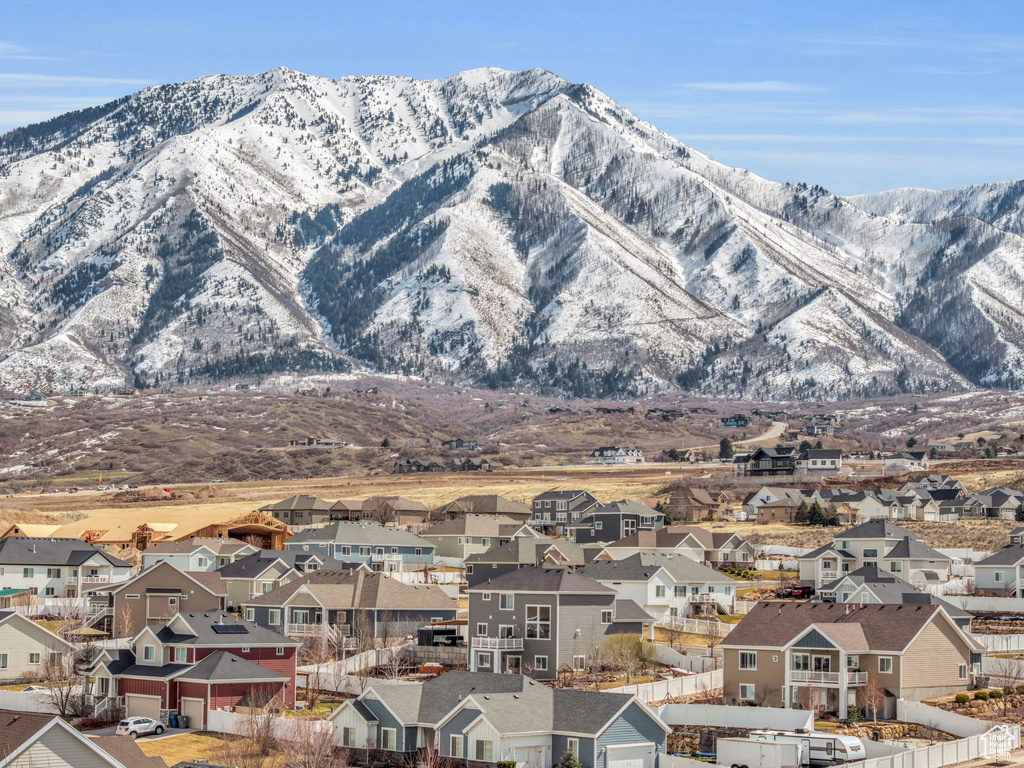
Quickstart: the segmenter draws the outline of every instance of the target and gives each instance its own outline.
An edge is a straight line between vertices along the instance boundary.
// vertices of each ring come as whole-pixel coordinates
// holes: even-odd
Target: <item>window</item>
[[[490,601],[491,599],[491,593],[483,593],[482,596],[482,600],[485,601]]]
[[[255,609],[246,607],[245,612],[245,619],[250,622],[255,620]]]
[[[567,751],[571,752],[578,756],[579,754],[579,738],[567,738]]]
[[[753,701],[755,697],[755,686],[752,684],[741,684],[739,687],[739,698],[743,701]]]
[[[283,656],[285,653],[285,648],[283,647],[277,647],[276,650],[276,655],[279,656]]]
[[[831,672],[831,658],[828,656],[813,656],[813,670],[816,672]]]
[[[481,545],[485,547],[490,547],[490,539],[488,538],[482,538],[481,541]]]
[[[456,735],[452,734],[450,741],[450,756],[456,758],[464,758],[464,737],[461,735]]]
[[[422,556],[423,553],[421,548],[418,547],[414,549],[414,553],[416,557]]]
[[[729,586],[725,586],[724,589],[724,593],[727,595],[732,595],[733,591],[733,587]]]
[[[1000,583],[1004,581],[1004,571],[994,571],[994,582]]]
[[[964,664],[960,664],[958,667],[958,679],[963,680],[967,680],[967,673],[968,665]]]
[[[655,585],[655,596],[658,598],[664,598],[666,595],[666,589],[665,585]]]
[[[476,740],[475,745],[476,760],[486,762],[493,762],[493,742],[488,740]]]
[[[398,554],[398,548],[396,547],[391,547],[390,552],[390,554]]]
[[[756,652],[745,651],[741,651],[739,655],[739,669],[744,670],[756,670],[757,667],[756,662]]]
[[[394,751],[397,747],[397,729],[393,728],[381,728],[381,748],[385,750]]]
[[[183,647],[175,647],[174,650],[174,662],[179,663],[183,663],[187,662],[187,649]]]
[[[514,609],[514,594],[508,593],[499,593],[499,610],[506,610],[510,611]]]
[[[526,637],[532,639],[550,639],[551,635],[550,614],[550,606],[528,606],[526,608]]]
[[[370,556],[371,552],[371,548],[368,546],[359,546],[359,555],[366,557]]]
[[[858,655],[848,655],[847,658],[847,670],[855,670],[859,669],[860,664]]]
[[[155,647],[151,645],[147,645],[143,647],[143,659],[146,661],[155,661]]]
[[[241,648],[242,653],[248,653],[250,652],[250,648],[249,646],[245,646]]]
[[[139,599],[141,595],[137,594],[127,594],[126,597],[128,599]]]
[[[556,522],[567,522],[567,514],[563,512],[556,512]]]
[[[355,747],[356,733],[355,728],[349,727],[342,728],[342,746],[347,747]]]
[[[601,624],[611,624],[613,619],[613,610],[601,610]]]
[[[477,665],[481,668],[489,669],[491,665],[491,653],[483,653],[478,656],[478,661]]]
[[[556,501],[556,510],[560,510],[564,511],[567,510],[567,501]]]
[[[61,578],[61,568],[47,568],[47,577],[53,579],[57,579]]]
[[[2,653],[0,656],[0,669],[7,669],[9,664],[9,657],[7,653]]]
[[[27,567],[23,569],[23,578],[34,578],[34,568]]]
[[[595,521],[594,526],[594,530],[601,530],[603,529],[603,525],[602,521]]]
[[[548,656],[534,656],[534,668],[538,671],[547,671],[548,667]]]
[[[878,659],[878,669],[879,673],[887,674],[892,672],[892,657],[888,656],[880,656]]]
[[[695,595],[699,594],[700,589],[699,586],[691,586],[690,591],[691,595]]]
[[[674,593],[675,597],[686,597],[686,586],[675,586]]]
[[[586,657],[583,655],[574,655],[572,658],[572,668],[577,671],[584,671],[586,668]]]
[[[53,587],[46,587],[45,590],[45,596],[55,596],[55,588]]]
[[[197,560],[197,566],[200,568],[207,568],[209,564],[209,559],[205,557],[199,557]]]
[[[476,635],[481,637],[487,635],[488,624],[484,623],[477,623],[476,628]]]
[[[792,659],[792,669],[796,671],[809,671],[809,654],[793,654]]]
[[[268,623],[275,626],[281,624],[281,613],[280,609],[270,609],[268,613]]]
[[[29,653],[29,664],[40,664],[41,656],[39,652]]]
[[[863,551],[863,558],[877,558],[878,554],[877,548],[865,548]]]
[[[273,590],[274,586],[273,582],[266,581],[268,582],[261,582],[261,590],[262,594],[266,594]]]
[[[341,556],[350,556],[352,549],[350,545],[344,545],[340,547],[340,552]]]
[[[903,570],[902,566],[902,562],[895,561],[890,564],[889,570],[893,573],[899,573]]]
[[[473,573],[473,565],[468,563],[465,567],[466,574],[468,575],[472,575]]]

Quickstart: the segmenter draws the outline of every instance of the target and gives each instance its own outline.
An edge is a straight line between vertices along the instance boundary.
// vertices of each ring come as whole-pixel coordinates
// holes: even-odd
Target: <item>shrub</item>
[[[995,699],[1000,699],[1004,696],[1000,690],[993,690],[989,692],[990,698]]]
[[[988,701],[990,697],[988,691],[979,691],[975,693],[974,699],[981,701]]]
[[[968,703],[970,699],[969,694],[961,693],[956,695],[955,700],[957,704],[963,704]]]
[[[86,714],[81,719],[79,723],[79,728],[82,730],[92,730],[105,727],[108,723],[90,714]]]

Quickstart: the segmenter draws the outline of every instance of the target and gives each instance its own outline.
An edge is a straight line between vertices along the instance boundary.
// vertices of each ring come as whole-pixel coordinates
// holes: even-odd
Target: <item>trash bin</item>
[[[169,726],[172,728],[178,728],[178,714],[170,714],[168,719],[169,721]]]
[[[186,715],[178,715],[177,718],[178,727],[183,729],[188,728],[188,723],[189,717]]]

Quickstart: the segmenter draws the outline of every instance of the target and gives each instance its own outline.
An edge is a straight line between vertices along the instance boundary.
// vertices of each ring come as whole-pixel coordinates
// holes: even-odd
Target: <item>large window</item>
[[[155,647],[150,645],[143,646],[143,659],[146,661],[155,661]]]
[[[356,729],[352,727],[346,727],[342,729],[342,746],[347,747],[356,747]]]
[[[579,756],[579,738],[567,738],[567,751]]]
[[[757,656],[756,652],[745,651],[741,651],[739,655],[739,669],[744,670],[756,670],[757,667],[756,662]]]
[[[475,745],[476,760],[486,762],[493,762],[493,742],[489,740],[476,740]]]
[[[526,608],[526,637],[532,639],[550,639],[551,635],[551,619],[550,614],[551,610],[550,606],[527,605]]]
[[[655,585],[655,596],[658,598],[664,598],[666,595],[666,589],[665,585]]]
[[[397,749],[397,729],[393,728],[381,728],[381,748],[385,750],[393,751]]]
[[[810,662],[809,655],[801,653],[802,654],[793,654],[792,659],[792,669],[798,671],[808,671],[810,667]]]
[[[514,609],[514,594],[510,593],[499,593],[499,609],[510,611]]]
[[[464,737],[461,735],[456,735],[452,734],[450,741],[450,756],[454,758],[464,758]]]

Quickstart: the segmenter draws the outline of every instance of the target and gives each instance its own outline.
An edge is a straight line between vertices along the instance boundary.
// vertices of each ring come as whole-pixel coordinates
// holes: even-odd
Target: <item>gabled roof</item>
[[[209,654],[177,677],[181,680],[218,682],[223,681],[247,682],[252,681],[275,681],[288,679],[285,675],[247,660],[227,651],[220,650]]]
[[[406,584],[391,578],[382,573],[359,570],[343,571],[316,571],[246,602],[246,606],[282,606],[301,589],[308,592],[326,608],[332,609],[351,608],[385,610],[428,610],[457,611],[457,602],[449,597],[436,585]]]
[[[319,563],[322,570],[343,570],[358,566],[358,564],[341,562],[316,551],[307,552],[294,550],[260,550],[221,567],[215,572],[225,579],[246,579],[258,577],[276,562],[280,562],[287,568],[298,569],[311,562]]]
[[[298,642],[276,631],[245,620],[225,611],[211,611],[202,613],[180,613],[163,627],[158,629],[151,627],[159,641],[163,644],[230,647],[253,646],[299,646]],[[175,631],[172,627],[183,630],[182,623],[187,627],[187,631]]]
[[[677,525],[672,525],[653,531],[638,531],[606,546],[612,548],[629,548],[652,549],[676,548],[686,539],[692,537],[699,546],[707,550],[718,549],[725,545],[733,538],[739,538],[736,533],[724,532],[711,532],[697,526]]]
[[[801,556],[797,559],[806,560],[816,559],[824,555],[830,555],[854,560],[855,556],[850,552],[836,547],[834,543],[831,542]]]
[[[110,584],[102,584],[98,586],[83,590],[83,592],[101,594],[116,593],[128,588],[139,580],[150,575],[160,569],[169,569],[168,574],[182,576],[204,590],[217,597],[219,593],[212,592],[207,585],[195,578],[192,573],[180,571],[167,561],[160,561],[140,571],[134,576],[124,581]]]
[[[498,537],[503,526],[513,526],[517,529],[522,527],[523,523],[510,517],[502,515],[486,514],[474,514],[461,515],[435,524],[420,532],[422,537],[437,536],[485,536]]]
[[[190,571],[186,574],[203,585],[213,594],[219,596],[226,596],[228,593],[228,585],[217,571],[208,572],[204,571]]]
[[[119,764],[125,768],[168,768],[163,758],[158,756],[152,757],[146,755],[134,740],[121,736],[111,735],[109,736],[92,736],[88,737],[93,744],[115,760]]]
[[[907,537],[914,539],[921,538],[914,534],[886,520],[876,519],[855,526],[835,535],[834,539],[872,539],[881,538],[898,540]]]
[[[486,514],[491,515],[496,514],[515,515],[521,517],[530,516],[530,509],[526,505],[495,494],[473,494],[461,497],[445,505],[441,508],[443,512],[456,511],[461,511],[474,514]]]
[[[271,513],[277,511],[284,511],[307,510],[328,512],[331,508],[331,503],[310,495],[296,495],[288,498],[259,508],[259,512]]]
[[[906,536],[883,555],[887,559],[919,559],[949,562],[953,559],[929,547],[918,539]]]
[[[621,517],[632,516],[655,519],[661,518],[662,514],[656,511],[639,501],[638,500],[623,500],[599,505],[591,509],[587,515],[572,523],[567,527],[577,529],[592,528],[596,520],[603,516],[617,516]]]
[[[733,579],[690,558],[680,554],[652,552],[639,552],[628,557],[617,560],[593,560],[578,572],[584,576],[603,582],[634,581],[648,581],[663,568],[676,583],[689,584],[735,584]]]
[[[129,568],[129,564],[107,553],[101,549],[75,538],[33,537],[23,536],[0,539],[0,565],[75,566],[82,564],[91,557],[99,556],[113,566]]]
[[[97,762],[102,761],[113,767],[134,768],[167,768],[162,758],[147,758],[135,743],[122,737],[108,737],[104,739],[89,739],[54,714],[40,714],[0,709],[0,764],[16,766],[33,765],[38,761],[24,758],[28,750],[51,729],[66,731],[72,739],[78,741],[86,751],[94,754]],[[115,745],[110,741],[117,738],[129,745]]]
[[[583,565],[586,561],[585,549],[568,540],[543,538],[516,538],[504,545],[492,548],[486,552],[470,555],[464,560],[468,564],[481,563],[485,564],[498,563],[510,563],[524,565],[536,565],[544,559],[547,553],[552,552],[552,558],[567,565]]]
[[[322,528],[304,530],[289,539],[286,546],[290,549],[306,544],[336,543],[340,544],[417,547],[433,549],[433,544],[402,529],[387,527],[368,521],[335,521]]]
[[[486,592],[497,591],[551,593],[582,593],[615,595],[616,591],[596,581],[563,568],[550,568],[538,566],[526,566],[497,577],[468,591]]]
[[[330,507],[331,511],[372,511],[382,504],[387,504],[397,513],[420,512],[426,513],[428,510],[425,504],[398,496],[377,496],[364,499],[340,499]]]
[[[147,555],[156,554],[189,554],[204,547],[216,555],[231,555],[252,546],[238,539],[210,537],[195,537],[181,541],[160,542],[148,547],[143,553]]]
[[[988,557],[974,564],[977,566],[1004,566],[1015,565],[1024,560],[1024,544],[1013,544],[1001,548],[993,553]]]
[[[652,616],[633,600],[625,599],[616,599],[613,604],[613,623],[634,623],[638,622],[643,623],[651,623],[655,621],[655,617]]]

